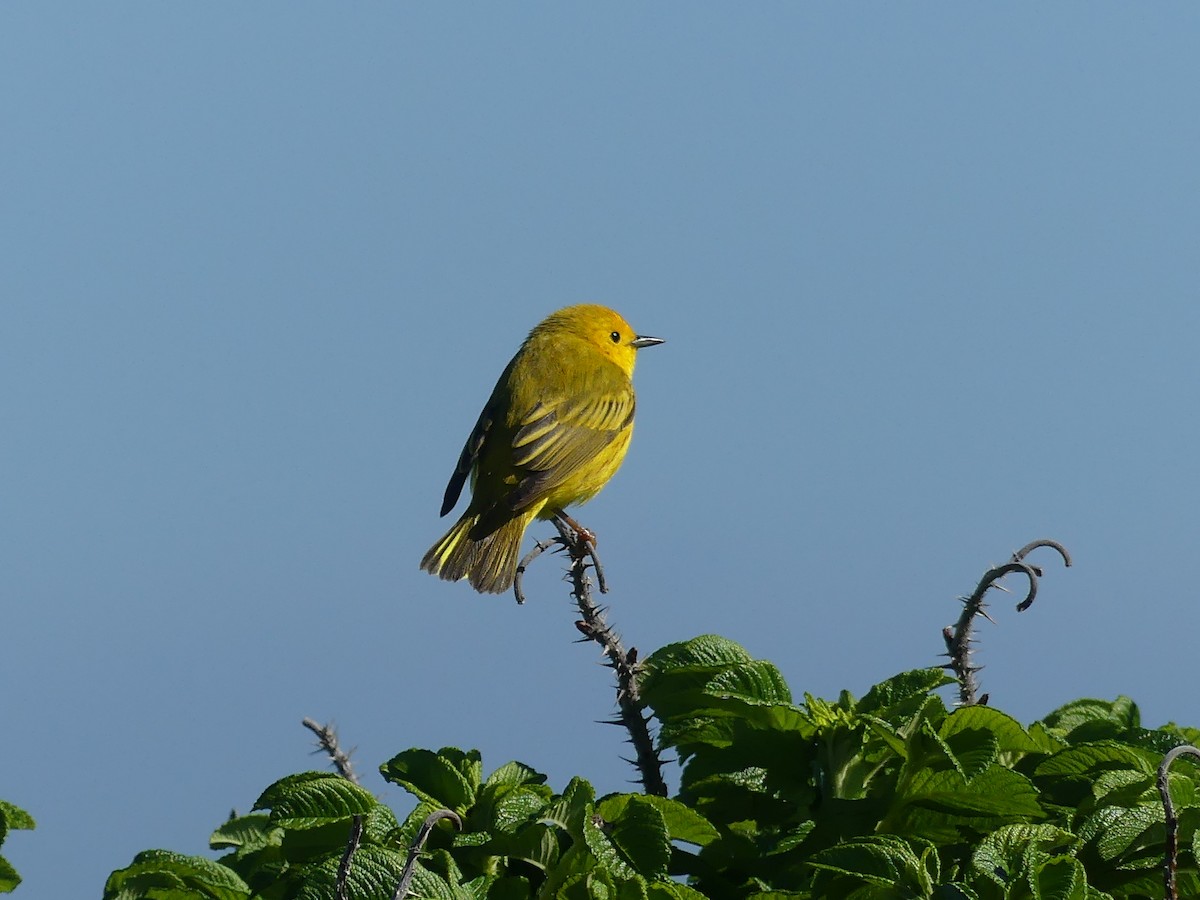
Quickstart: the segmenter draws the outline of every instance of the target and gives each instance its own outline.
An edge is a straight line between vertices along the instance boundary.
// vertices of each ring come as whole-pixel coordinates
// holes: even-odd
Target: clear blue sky
[[[416,562],[448,523],[436,517],[445,481],[493,381],[532,324],[559,305],[599,300],[667,343],[640,358],[638,428],[624,470],[579,517],[600,535],[614,622],[640,650],[717,631],[780,665],[794,692],[829,697],[938,660],[940,633],[985,568],[1034,537],[1057,537],[1075,553],[1075,569],[1049,564],[1037,604],[1019,617],[1005,597],[982,632],[983,685],[996,705],[1029,722],[1073,697],[1133,695],[1149,724],[1200,721],[1188,660],[1195,656],[1200,295],[1200,8],[1193,4],[523,4],[8,4],[0,5],[0,420],[0,589],[2,593],[0,796],[31,811],[39,830],[11,834],[2,851],[26,878],[18,897],[97,896],[107,874],[150,846],[205,853],[208,833],[282,774],[318,766],[300,718],[336,719],[370,787],[404,812],[404,794],[380,781],[374,767],[408,746],[478,746],[489,769],[515,757],[548,773],[557,788],[578,772],[606,791],[625,787],[622,734],[607,726],[613,690],[593,648],[579,644],[556,561],[537,563],[525,608],[423,575]]]

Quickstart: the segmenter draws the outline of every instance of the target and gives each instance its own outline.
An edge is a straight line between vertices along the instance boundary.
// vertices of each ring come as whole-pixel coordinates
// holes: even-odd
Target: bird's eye
[[[610,335],[611,340],[615,343],[619,343],[620,339],[620,331],[613,331]]]

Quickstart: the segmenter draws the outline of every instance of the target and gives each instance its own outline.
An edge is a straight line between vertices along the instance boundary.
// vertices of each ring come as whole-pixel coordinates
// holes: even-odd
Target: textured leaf
[[[676,800],[652,795],[618,794],[607,797],[598,805],[597,810],[605,819],[611,821],[621,815],[629,803],[635,801],[653,806],[661,813],[670,839],[702,846],[706,845],[719,837],[719,831],[703,816],[690,807]]]
[[[254,804],[254,810],[269,809],[271,821],[291,829],[314,828],[370,812],[378,803],[373,795],[362,787],[334,774],[319,772],[307,772],[285,777],[268,787]]]
[[[915,698],[923,697],[939,687],[953,683],[954,679],[950,677],[940,668],[927,668],[900,673],[872,687],[868,692],[856,705],[856,711],[863,714],[872,714],[890,721],[891,717],[887,713],[902,702]]]
[[[1094,845],[1103,860],[1110,861],[1126,855],[1132,850],[1144,846],[1145,841],[1140,840],[1151,829],[1156,829],[1158,833],[1152,838],[1155,845],[1160,843],[1165,832],[1164,815],[1162,809],[1156,807],[1141,806],[1132,808],[1118,807],[1107,807],[1096,812],[1081,829],[1081,836],[1086,833],[1088,841]]]
[[[753,701],[790,704],[792,699],[790,691],[779,670],[771,663],[758,660],[731,666],[716,674],[706,687],[706,693],[718,696],[731,696]]]
[[[406,854],[376,845],[364,844],[355,853],[346,879],[347,895],[355,900],[391,900],[404,868]],[[338,854],[305,869],[303,884],[296,896],[297,900],[329,900],[334,897],[340,858]],[[410,895],[428,900],[472,900],[470,892],[457,885],[453,886],[418,862],[414,869]]]
[[[1007,884],[1023,870],[1023,864],[1030,847],[1045,857],[1061,855],[1068,850],[1073,850],[1079,842],[1078,838],[1069,831],[1047,824],[1014,824],[999,828],[982,838],[972,856],[972,865],[977,872],[998,884]]]
[[[1014,718],[991,706],[974,705],[956,709],[946,717],[939,730],[941,737],[949,742],[952,736],[965,732],[986,731],[995,737],[997,749],[1003,753],[1022,754],[1039,752],[1043,749],[1041,743],[1033,738]]]
[[[13,804],[6,801],[0,800],[0,820],[3,824],[5,830],[29,830],[37,827],[34,819],[29,813]]]
[[[230,819],[211,834],[208,845],[213,849],[235,848],[244,851],[255,851],[270,846],[280,846],[285,829],[271,822],[270,816],[265,814],[251,814]]]
[[[652,802],[641,796],[625,794],[603,799],[596,806],[596,812],[610,825],[608,836],[627,862],[641,875],[651,880],[665,878],[672,850],[668,830],[663,812]]]
[[[495,786],[500,785],[519,786],[529,784],[543,785],[547,779],[545,775],[519,762],[511,761],[493,771],[484,782],[484,786]]]
[[[9,862],[2,856],[0,856],[0,892],[12,892],[21,883],[21,878],[17,872]]]
[[[650,884],[648,888],[648,897],[652,900],[706,900],[706,895],[682,883],[668,881]]]
[[[538,816],[551,800],[551,788],[538,784],[525,784],[517,785],[501,784],[497,785],[485,785],[481,791],[471,815],[474,826],[491,831],[510,832]]]
[[[1040,864],[1036,870],[1027,873],[1029,885],[1034,897],[1040,900],[1087,900],[1086,874],[1081,863],[1072,857],[1058,857]]]
[[[415,747],[401,753],[379,767],[384,779],[400,785],[420,799],[436,807],[448,808],[461,814],[474,804],[479,780],[471,781],[470,773],[475,767],[462,751],[445,748],[437,753]],[[474,762],[478,761],[478,752],[472,751],[475,756]]]
[[[533,892],[528,878],[516,876],[506,876],[500,878],[490,879],[485,883],[476,884],[482,881],[482,878],[472,882],[468,886],[477,900],[524,900],[532,900]]]
[[[875,835],[867,837],[854,838],[816,853],[808,861],[808,865],[818,869],[855,878],[871,884],[892,888],[897,888],[913,879],[916,872],[923,869],[920,861],[906,842],[892,835]]]
[[[655,652],[646,660],[640,686],[642,697],[662,719],[675,715],[694,715],[704,704],[703,692],[706,686],[715,676],[727,669],[754,661],[752,657],[736,643],[710,634],[685,642],[668,645]]]
[[[1025,777],[1014,771],[997,766],[993,766],[970,781],[956,771],[922,772],[913,777],[903,799],[908,803],[927,809],[959,816],[1016,817],[1040,817],[1044,815],[1036,789]]]
[[[579,841],[583,839],[584,820],[590,816],[595,795],[594,790],[590,783],[580,777],[574,777],[560,797],[554,799],[544,807],[539,816],[544,821],[552,822],[568,832],[574,840]]]
[[[1100,722],[1105,723],[1115,733],[1140,726],[1140,714],[1135,703],[1127,697],[1119,697],[1113,701],[1107,701],[1096,699],[1080,699],[1064,705],[1041,720],[1050,732],[1068,738],[1078,728]]]
[[[664,646],[651,655],[646,662],[647,669],[662,673],[682,668],[695,668],[716,669],[753,661],[753,657],[737,643],[718,635],[709,634],[696,637],[689,640]]]
[[[637,873],[626,861],[600,825],[590,816],[585,819],[583,836],[585,845],[601,868],[607,873],[617,879],[626,879],[634,877]]]
[[[932,900],[980,900],[979,894],[969,885],[957,882],[938,885],[930,896]]]
[[[1143,754],[1123,744],[1111,741],[1105,741],[1069,747],[1039,762],[1035,770],[1035,778],[1081,776],[1091,779],[1100,771],[1128,769],[1143,775],[1153,776],[1155,767]]]
[[[252,894],[249,886],[231,869],[205,857],[191,856],[164,850],[150,850],[137,854],[130,866],[113,872],[106,883],[104,897],[141,896],[160,889],[216,900],[244,900]]]

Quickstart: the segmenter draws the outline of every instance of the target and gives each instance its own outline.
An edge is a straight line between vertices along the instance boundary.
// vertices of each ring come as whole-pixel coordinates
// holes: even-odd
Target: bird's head
[[[637,334],[620,314],[604,306],[593,304],[582,304],[562,309],[550,315],[534,330],[562,334],[584,341],[631,375],[634,368],[637,350],[663,343],[664,339]]]

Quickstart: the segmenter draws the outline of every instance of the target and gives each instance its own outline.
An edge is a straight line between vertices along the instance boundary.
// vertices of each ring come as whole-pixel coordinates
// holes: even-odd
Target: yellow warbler
[[[534,518],[551,519],[571,505],[583,503],[595,495],[617,471],[627,451],[633,428],[635,396],[631,381],[637,349],[663,343],[662,339],[637,335],[620,315],[604,306],[584,304],[558,310],[535,327],[504,370],[465,444],[445,492],[441,513],[444,517],[455,505],[469,473],[472,481],[472,499],[466,511],[450,531],[425,554],[420,568],[449,581],[466,578],[478,592],[501,593],[513,585],[523,533]]]

